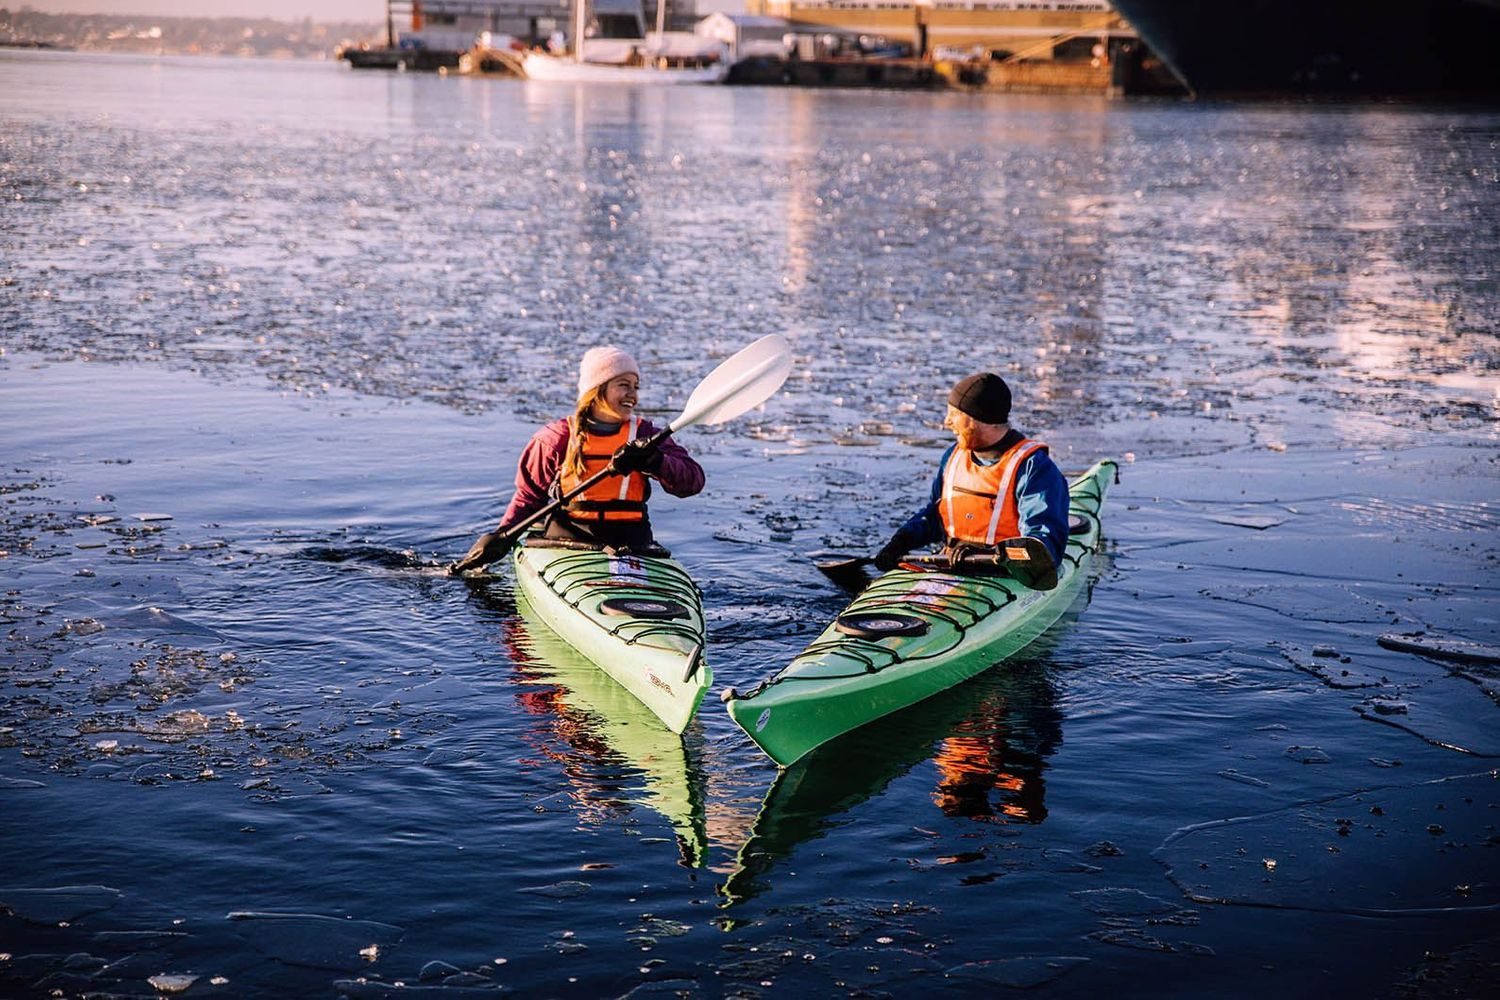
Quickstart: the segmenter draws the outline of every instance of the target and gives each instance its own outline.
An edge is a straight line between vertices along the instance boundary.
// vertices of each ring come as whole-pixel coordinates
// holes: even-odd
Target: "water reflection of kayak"
[[[685,866],[703,867],[707,846],[704,776],[692,766],[681,737],[667,729],[644,705],[545,625],[522,592],[516,605],[522,616],[511,636],[512,655],[524,687],[517,696],[527,710],[547,720],[547,734],[556,737],[567,749],[543,753],[558,758],[574,798],[592,809],[609,803],[628,808],[629,785],[618,780],[621,764],[640,772],[645,797],[638,799],[667,819],[674,829]]]
[[[703,616],[700,592],[681,565],[669,557],[618,554],[592,547],[531,540],[513,551],[518,588],[544,623],[647,707],[675,733],[685,730],[713,678],[704,658]]]
[[[777,773],[720,893],[722,907],[734,906],[767,890],[770,869],[805,843],[838,826],[840,816],[883,794],[891,783],[931,761],[934,769],[931,801],[936,810],[950,819],[1003,824],[1038,824],[1046,818],[1044,771],[1061,740],[1061,720],[1048,671],[1033,668],[1010,672],[996,672],[891,715],[881,727],[864,727],[825,745]]]
[[[988,576],[901,568],[883,575],[862,592],[813,643],[780,672],[743,695],[731,690],[725,694],[731,716],[772,759],[785,768],[823,743],[959,683],[1016,654],[1037,639],[1066,612],[1080,592],[1101,541],[1100,507],[1118,467],[1105,459],[1077,478],[1070,487],[1073,524],[1055,588],[1039,591],[1001,574]]]

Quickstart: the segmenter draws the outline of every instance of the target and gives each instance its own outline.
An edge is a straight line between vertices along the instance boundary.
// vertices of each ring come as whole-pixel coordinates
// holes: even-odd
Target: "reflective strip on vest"
[[[983,466],[975,462],[971,450],[955,448],[944,471],[942,496],[939,512],[945,532],[950,539],[992,545],[998,540],[1020,535],[1019,508],[1014,495],[1014,486],[1022,466],[1031,455],[1047,446],[1043,443],[1023,438],[993,465]]]
[[[605,477],[569,502],[566,508],[568,515],[576,520],[597,521],[642,521],[645,516],[646,478],[639,472],[620,477]],[[636,439],[639,421],[633,414],[615,433],[607,436],[589,435],[584,444],[583,462],[584,470],[581,476],[563,471],[559,478],[559,489],[565,494],[606,467],[616,450]]]

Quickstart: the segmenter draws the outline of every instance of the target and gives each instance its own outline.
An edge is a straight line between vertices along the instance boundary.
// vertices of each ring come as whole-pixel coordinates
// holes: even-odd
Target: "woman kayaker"
[[[615,347],[594,347],[585,352],[580,364],[577,405],[571,416],[554,420],[535,432],[518,461],[514,495],[496,530],[481,536],[464,557],[448,567],[455,574],[486,565],[506,555],[515,543],[506,535],[510,527],[607,467],[612,472],[546,519],[545,537],[648,552],[655,548],[647,508],[653,478],[669,494],[685,498],[702,491],[705,476],[701,467],[670,436],[654,447],[649,440],[659,429],[635,413],[639,388],[639,367],[630,354]]]
[[[1029,439],[1010,425],[1011,389],[999,375],[983,371],[958,381],[949,393],[944,427],[952,431],[956,440],[944,453],[927,503],[907,520],[875,557],[875,566],[882,571],[893,570],[912,549],[940,542],[956,566],[964,555],[1002,555],[1018,547],[1012,543],[1024,538],[1038,539],[1042,546],[1025,546],[1033,555],[1022,573],[1012,564],[1012,572],[1030,578],[1025,582],[1055,580],[1055,569],[1067,544],[1069,495],[1066,479],[1051,459],[1046,444]]]

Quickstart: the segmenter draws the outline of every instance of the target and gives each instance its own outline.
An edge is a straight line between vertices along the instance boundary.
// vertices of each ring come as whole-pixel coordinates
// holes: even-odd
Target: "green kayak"
[[[643,703],[671,730],[679,734],[687,727],[712,680],[712,672],[704,661],[703,617],[700,592],[681,565],[669,557],[617,554],[587,546],[530,539],[513,551],[516,580],[528,604],[545,624]]]
[[[777,763],[785,768],[825,742],[964,681],[1020,652],[1063,616],[1081,590],[1101,539],[1100,509],[1118,466],[1104,459],[1071,483],[1070,536],[1055,588],[1037,591],[1005,575],[972,575],[940,570],[898,568],[876,579],[788,666],[747,693],[724,692],[731,718]]]

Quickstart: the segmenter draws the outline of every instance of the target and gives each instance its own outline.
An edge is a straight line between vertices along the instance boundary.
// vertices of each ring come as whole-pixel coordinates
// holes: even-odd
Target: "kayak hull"
[[[712,673],[704,659],[704,627],[700,592],[680,564],[668,557],[611,554],[602,550],[529,544],[516,547],[512,556],[517,583],[531,610],[554,632],[647,707],[668,729],[681,734],[687,727],[712,681]]]
[[[984,576],[899,568],[876,579],[786,668],[745,695],[729,694],[727,701],[730,716],[768,756],[785,768],[824,743],[960,683],[1023,651],[1060,619],[1082,593],[1101,540],[1100,508],[1118,467],[1113,461],[1100,462],[1072,483],[1070,512],[1087,526],[1071,535],[1054,589],[1038,591],[1006,576]]]

